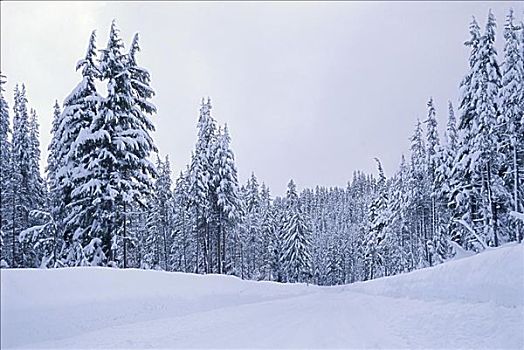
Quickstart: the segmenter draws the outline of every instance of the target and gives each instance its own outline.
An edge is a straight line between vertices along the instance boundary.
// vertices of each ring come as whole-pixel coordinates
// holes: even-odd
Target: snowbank
[[[245,281],[229,276],[201,275],[135,270],[117,270],[106,268],[87,268],[44,270],[1,270],[1,348],[307,348],[524,348],[524,244],[490,250],[478,255],[407,274],[339,287],[324,287]]]
[[[355,283],[345,287],[346,290],[368,294],[424,300],[440,300],[452,302],[485,303],[492,303],[499,306],[512,307],[524,307],[524,245],[511,244],[501,248],[491,249],[477,255],[405,274],[364,282]]]

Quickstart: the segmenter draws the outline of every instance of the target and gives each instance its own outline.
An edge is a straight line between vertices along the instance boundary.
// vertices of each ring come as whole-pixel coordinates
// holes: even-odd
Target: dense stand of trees
[[[509,11],[504,24],[504,52],[499,56],[494,47],[496,23],[491,11],[483,32],[474,18],[469,28],[471,37],[466,43],[470,50],[469,67],[461,84],[458,110],[449,102],[447,112],[436,111],[433,98],[427,102],[427,115],[414,126],[409,157],[402,156],[399,169],[387,179],[378,158],[378,176],[355,172],[345,188],[316,187],[299,192],[291,179],[284,197],[272,197],[269,188],[253,174],[244,185],[239,183],[227,125],[219,125],[211,114],[212,106],[209,98],[201,102],[196,144],[189,164],[173,183],[169,159],[150,160],[157,150],[150,135],[154,128],[151,117],[157,110],[150,100],[154,93],[147,70],[139,66],[136,57],[140,48],[137,34],[126,52],[114,21],[106,48],[97,51],[95,32],[90,36],[86,56],[76,65],[82,79],[61,105],[56,101],[45,181],[38,170],[40,155],[37,114],[29,108],[25,85],[15,87],[11,130],[9,110],[1,88],[0,107],[1,267],[111,266],[203,273],[231,274],[247,279],[313,283],[323,285],[341,284],[396,274],[441,263],[461,250],[478,251],[512,241],[521,242],[524,231],[521,220],[524,207],[524,28]],[[446,123],[445,137],[439,137],[437,115],[445,115]],[[96,89],[104,83],[108,90],[103,95]]]

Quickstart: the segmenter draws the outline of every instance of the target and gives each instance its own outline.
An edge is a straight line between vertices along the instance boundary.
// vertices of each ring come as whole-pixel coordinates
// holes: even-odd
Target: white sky
[[[8,79],[6,96],[12,108],[12,92],[16,83],[25,83],[30,106],[36,109],[40,118],[43,159],[47,157],[54,100],[62,102],[82,77],[74,69],[77,62],[85,53],[90,32],[96,28],[99,49],[107,43],[110,22],[115,18],[127,46],[135,32],[140,32],[142,52],[138,56],[139,64],[150,70],[158,113],[153,120],[158,130],[153,134],[161,155],[169,154],[175,175],[188,163],[196,140],[196,124],[201,96],[211,96],[213,104],[213,116],[221,123],[228,122],[240,177],[243,183],[253,170],[271,189],[273,194],[282,194],[289,179],[293,178],[300,188],[318,185],[344,186],[354,170],[375,171],[374,156],[382,159],[387,176],[396,170],[402,153],[408,154],[409,140],[417,118],[425,119],[427,98],[435,98],[439,123],[444,127],[447,116],[447,100],[457,101],[459,83],[466,71],[468,50],[462,43],[469,38],[468,25],[474,14],[483,29],[488,10],[492,8],[497,18],[499,58],[502,52],[502,28],[508,8],[513,6],[519,19],[524,12],[524,4],[516,2],[260,2],[114,2],[1,2],[1,71]]]

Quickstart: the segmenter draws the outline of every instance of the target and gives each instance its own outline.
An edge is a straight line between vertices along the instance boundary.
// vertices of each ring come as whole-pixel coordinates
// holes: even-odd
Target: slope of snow
[[[365,282],[360,282],[347,286],[347,290],[375,295],[383,295],[392,297],[416,299],[428,301],[439,300],[452,302],[473,303],[490,303],[504,307],[524,306],[524,254],[523,245],[511,246],[488,250],[476,256],[465,258],[428,268],[414,271],[407,274],[388,277]]]
[[[137,270],[117,270],[106,268],[87,268],[40,270],[0,270],[1,284],[1,348],[247,348],[524,348],[524,244],[490,250],[481,254],[406,274],[338,287],[318,287],[301,284],[289,285],[267,282],[242,281],[231,276],[199,275]]]

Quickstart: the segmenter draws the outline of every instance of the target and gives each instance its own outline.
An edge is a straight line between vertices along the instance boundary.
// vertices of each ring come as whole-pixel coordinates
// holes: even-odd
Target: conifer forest
[[[285,195],[276,195],[254,172],[244,184],[239,182],[230,133],[236,126],[223,123],[213,114],[213,100],[206,95],[195,109],[197,129],[190,163],[178,175],[171,172],[171,159],[158,157],[153,133],[156,119],[165,117],[151,101],[155,77],[140,65],[141,39],[136,33],[131,42],[124,42],[116,20],[112,23],[107,37],[94,31],[86,40],[85,56],[80,51],[76,67],[78,83],[64,100],[48,101],[53,114],[51,144],[40,145],[39,116],[31,106],[31,97],[40,92],[28,90],[22,81],[11,92],[3,88],[10,72],[1,72],[0,137],[1,269],[99,266],[120,269],[150,269],[190,273],[232,275],[248,280],[302,283],[326,286],[346,284],[390,276],[440,264],[464,252],[476,253],[511,242],[523,242],[524,224],[524,28],[521,15],[510,10],[498,21],[491,11],[481,23],[474,18],[469,23],[468,60],[459,89],[460,103],[437,111],[434,100],[428,96],[426,112],[413,127],[409,152],[401,156],[397,169],[387,178],[377,153],[375,173],[356,171],[349,175],[346,187],[317,187],[300,190],[290,178]],[[503,52],[495,50],[495,38],[498,31],[503,32]],[[42,148],[49,150],[44,173],[40,171]],[[14,105],[8,105],[6,95],[14,94]],[[439,135],[439,124],[445,125],[445,133]]]

